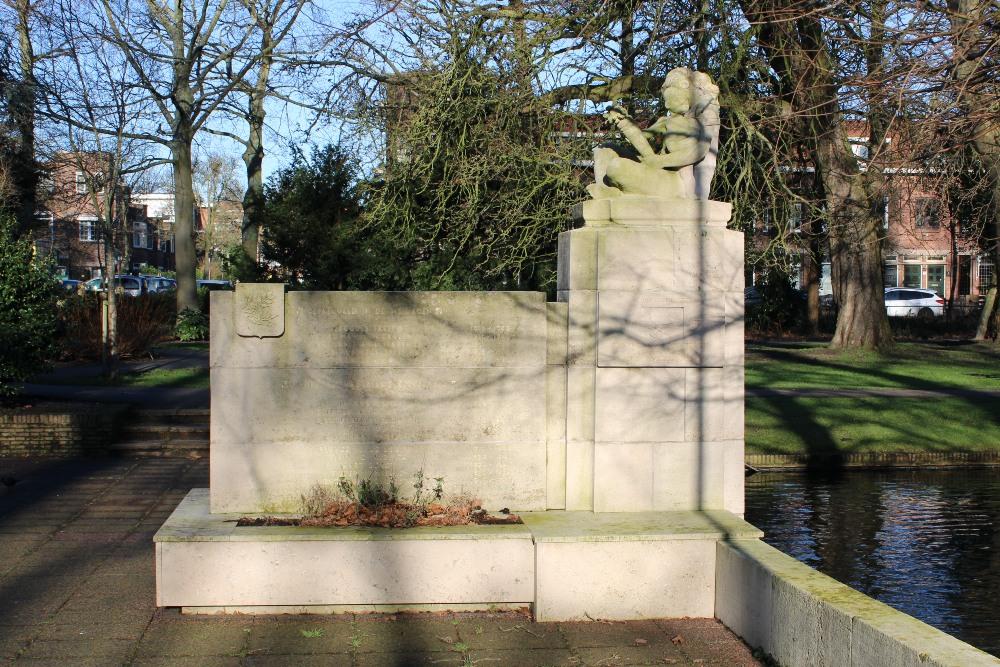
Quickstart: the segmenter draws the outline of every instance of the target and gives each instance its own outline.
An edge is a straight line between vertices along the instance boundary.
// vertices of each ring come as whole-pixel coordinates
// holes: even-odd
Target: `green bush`
[[[15,385],[45,368],[56,352],[57,314],[57,300],[63,293],[49,265],[35,257],[31,242],[28,238],[14,239],[13,222],[6,218],[0,220],[0,397],[10,397],[16,392]]]
[[[781,335],[802,326],[806,315],[806,305],[804,296],[793,287],[789,276],[779,271],[771,271],[766,277],[764,282],[757,286],[761,296],[761,303],[746,310],[746,327],[752,334]]]
[[[209,317],[202,311],[190,308],[186,308],[179,314],[175,328],[175,334],[178,339],[182,341],[198,341],[207,340],[209,336]]]

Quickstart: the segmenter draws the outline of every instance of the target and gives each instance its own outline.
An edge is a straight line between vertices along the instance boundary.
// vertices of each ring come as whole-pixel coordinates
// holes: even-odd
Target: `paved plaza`
[[[451,665],[517,666],[544,665],[757,665],[748,648],[716,620],[703,620],[535,624],[526,615],[511,613],[307,616],[181,616],[176,609],[156,610],[152,536],[189,489],[208,486],[208,461],[171,459],[62,461],[0,460],[0,640],[0,662],[21,665],[219,665],[331,665],[358,666]]]

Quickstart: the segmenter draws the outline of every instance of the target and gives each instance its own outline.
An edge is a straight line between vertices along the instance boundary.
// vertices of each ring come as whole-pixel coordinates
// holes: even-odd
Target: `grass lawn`
[[[1000,412],[997,399],[947,397],[928,399],[881,397],[863,398],[769,397],[747,397],[746,402],[746,444],[748,453],[814,453],[818,454],[864,452],[967,452],[1000,449]]]
[[[902,388],[932,390],[963,389],[1000,390],[1000,347],[990,344],[958,343],[900,343],[892,353],[885,355],[860,352],[842,352],[831,350],[824,344],[804,343],[793,345],[748,344],[746,358],[746,387],[791,389],[802,388]]]
[[[182,368],[180,369],[155,369],[139,374],[127,374],[122,376],[115,382],[111,382],[99,375],[67,378],[49,377],[39,378],[34,380],[45,384],[94,386],[151,387],[176,388],[209,388],[209,368]]]
[[[117,384],[121,386],[149,387],[188,388],[209,388],[209,381],[210,373],[208,368],[184,368],[180,369],[156,369],[141,374],[124,376]]]
[[[782,397],[747,397],[746,402],[746,446],[749,453],[924,452],[1000,450],[1000,399],[979,397],[904,398],[896,397]],[[890,355],[832,351],[825,344],[806,343],[789,345],[748,344],[746,360],[746,388],[819,389],[894,388],[933,390],[960,389],[1000,390],[1000,348],[989,344],[957,343],[900,343]]]
[[[165,343],[162,343],[155,346],[157,348],[168,348],[194,350],[209,350],[209,342],[169,342]]]

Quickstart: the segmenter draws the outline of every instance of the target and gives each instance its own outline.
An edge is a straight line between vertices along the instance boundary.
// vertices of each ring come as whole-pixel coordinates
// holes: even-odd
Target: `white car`
[[[886,288],[884,298],[887,315],[891,317],[919,317],[927,319],[944,316],[945,300],[933,290],[920,288]]]

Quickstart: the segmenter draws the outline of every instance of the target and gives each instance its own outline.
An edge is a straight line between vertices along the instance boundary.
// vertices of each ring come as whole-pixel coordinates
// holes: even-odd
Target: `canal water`
[[[830,477],[793,473],[759,473],[746,479],[746,519],[764,531],[766,542],[824,573],[902,611],[1000,657],[1000,469],[852,471]]]

